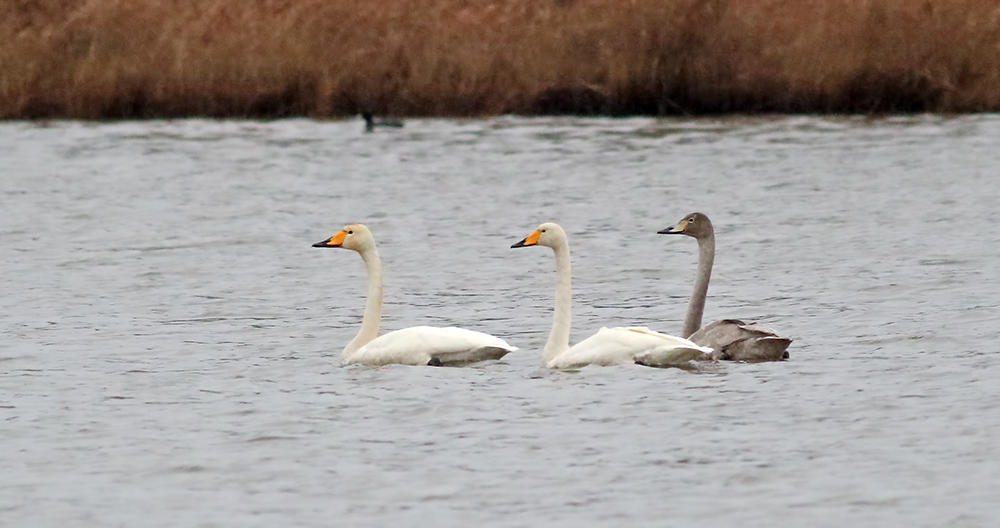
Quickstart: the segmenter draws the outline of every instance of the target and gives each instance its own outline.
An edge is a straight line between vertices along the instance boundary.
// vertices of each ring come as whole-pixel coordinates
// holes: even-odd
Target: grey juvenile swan
[[[680,336],[700,345],[713,348],[720,359],[750,361],[778,361],[788,358],[787,348],[792,341],[790,338],[782,337],[769,328],[735,319],[721,319],[701,328],[701,324],[715,253],[714,227],[708,217],[701,213],[696,212],[688,215],[675,225],[657,233],[662,234],[681,234],[693,237],[699,242],[699,262],[694,289]]]

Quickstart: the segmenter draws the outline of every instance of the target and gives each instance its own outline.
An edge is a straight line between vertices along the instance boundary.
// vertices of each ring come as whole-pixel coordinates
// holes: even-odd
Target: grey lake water
[[[575,119],[411,120],[401,129],[364,133],[360,122],[275,121],[9,122],[0,125],[0,525],[13,527],[534,526],[997,526],[1000,515],[1000,115],[863,118]],[[788,362],[704,364],[693,371],[626,366],[548,372],[540,359],[553,314],[554,258],[549,248],[508,248],[546,220],[560,223],[570,235],[574,276],[573,343],[606,326],[639,325],[679,333],[698,258],[694,239],[655,234],[694,210],[707,213],[716,225],[718,250],[705,318],[737,317],[762,321],[794,339]],[[521,348],[503,359],[463,368],[340,366],[339,353],[356,331],[364,308],[365,272],[357,253],[309,247],[350,222],[363,222],[376,234],[386,275],[383,332],[420,324],[463,327],[496,335]]]

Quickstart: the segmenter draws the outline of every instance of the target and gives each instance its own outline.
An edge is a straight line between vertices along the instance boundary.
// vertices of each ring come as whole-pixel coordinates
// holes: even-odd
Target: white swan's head
[[[698,239],[706,238],[714,234],[714,229],[711,222],[707,216],[701,213],[695,212],[686,216],[679,222],[673,226],[659,231],[658,234],[683,234]]]
[[[368,228],[361,224],[349,224],[341,230],[326,240],[313,244],[313,247],[343,248],[361,252],[374,247],[375,241],[373,236]]]
[[[567,244],[567,237],[563,229],[558,225],[554,223],[543,223],[529,235],[524,239],[510,247],[514,248],[538,245],[554,248]]]

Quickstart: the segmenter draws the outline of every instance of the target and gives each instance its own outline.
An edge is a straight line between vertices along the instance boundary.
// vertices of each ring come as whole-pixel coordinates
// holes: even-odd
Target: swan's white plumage
[[[569,347],[569,336],[571,324],[571,270],[568,239],[561,227],[553,223],[541,224],[531,235],[511,247],[540,245],[552,248],[556,258],[557,283],[553,324],[544,352],[546,367],[563,369],[582,367],[588,365],[602,365],[606,366],[637,362],[645,365],[662,367],[687,365],[691,360],[707,358],[712,352],[711,348],[700,346],[688,340],[656,332],[644,327],[629,327],[603,328],[592,336],[574,346]]]
[[[365,262],[369,283],[366,307],[361,327],[358,333],[342,352],[342,363],[347,364],[360,363],[373,366],[392,364],[427,365],[434,360],[442,365],[467,363],[499,358],[517,349],[499,338],[484,333],[452,327],[443,328],[420,326],[398,330],[378,337],[382,306],[382,270],[374,239],[368,228],[361,224],[351,224],[326,240],[313,246],[351,249],[359,253]]]
[[[440,327],[418,326],[394,331],[378,337],[353,353],[349,363],[361,363],[374,366],[393,364],[426,365],[435,357],[443,364],[461,364],[499,358],[516,349],[501,339],[484,333],[453,327]]]
[[[604,327],[592,336],[571,347],[547,363],[547,367],[561,369],[578,368],[589,364],[607,366],[639,362],[644,365],[658,367],[683,366],[695,359],[701,359],[712,352],[711,348],[701,347],[688,340],[656,332],[644,327],[620,327],[610,328]]]

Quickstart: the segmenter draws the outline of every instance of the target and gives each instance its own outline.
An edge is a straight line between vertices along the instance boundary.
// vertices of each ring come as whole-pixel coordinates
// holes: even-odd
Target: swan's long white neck
[[[555,293],[555,305],[552,328],[547,342],[543,352],[544,362],[548,362],[569,348],[569,337],[571,326],[572,297],[570,251],[568,241],[553,248],[556,260],[557,283]]]
[[[382,279],[382,269],[377,251],[374,246],[359,252],[365,264],[368,277],[368,287],[366,307],[360,329],[356,335],[343,350],[342,355],[345,359],[378,336],[382,309],[383,286]]]
[[[715,250],[715,242],[714,233],[706,237],[697,239],[699,247],[699,263],[694,288],[680,337],[687,338],[700,329],[714,260]]]

